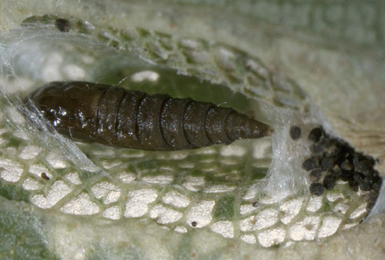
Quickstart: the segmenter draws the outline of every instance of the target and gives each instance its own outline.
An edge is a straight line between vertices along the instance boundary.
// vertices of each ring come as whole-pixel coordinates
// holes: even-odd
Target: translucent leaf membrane
[[[289,247],[294,244],[323,239],[355,226],[365,218],[377,197],[378,193],[357,188],[346,180],[336,178],[334,185],[321,183],[322,192],[311,189],[314,179],[302,164],[315,153],[307,136],[319,121],[307,113],[310,108],[300,87],[294,80],[274,72],[259,59],[231,46],[202,39],[186,38],[140,28],[129,28],[122,30],[111,28],[99,28],[86,21],[71,17],[46,15],[31,17],[23,21],[21,28],[5,35],[2,50],[1,85],[3,94],[1,102],[0,140],[1,196],[16,203],[26,203],[30,207],[51,217],[43,218],[51,230],[45,233],[51,238],[47,243],[54,253],[64,258],[92,259],[100,257],[156,258],[160,253],[166,258],[173,256],[183,258],[217,256],[226,257],[224,252],[217,252],[214,248],[252,246],[258,248]],[[22,108],[20,99],[44,83],[52,80],[83,80],[119,85],[132,89],[139,89],[152,93],[162,92],[177,97],[189,97],[230,107],[270,123],[276,130],[271,138],[238,141],[231,145],[176,152],[151,152],[113,148],[93,144],[75,143],[53,132],[45,122],[34,116],[32,126],[24,120],[34,115]],[[154,240],[162,238],[175,245],[174,249],[166,249]],[[298,125],[302,133],[293,138],[292,125]],[[6,249],[6,254],[12,255],[12,249]],[[211,243],[208,247],[203,236]]]
[[[303,102],[304,95],[299,87],[294,81],[283,76],[272,73],[259,59],[248,55],[235,47],[222,45],[218,43],[209,42],[203,39],[182,38],[141,28],[128,28],[123,30],[107,29],[99,29],[88,22],[69,17],[67,19],[71,32],[94,37],[102,43],[118,50],[131,50],[146,60],[175,69],[179,74],[192,75],[202,80],[207,80],[213,83],[228,85],[234,91],[239,92],[251,97],[262,99],[277,106],[283,106],[298,109],[304,109],[305,104]],[[32,17],[24,20],[22,24],[26,27],[39,25],[44,26],[48,29],[54,29],[55,23],[58,17],[50,15],[39,17]]]
[[[338,230],[358,224],[367,213],[367,202],[363,199],[362,192],[351,190],[346,182],[339,182],[333,189],[318,196],[310,195],[301,185],[292,183],[295,179],[306,180],[306,176],[301,168],[288,166],[284,169],[292,173],[280,173],[281,178],[291,177],[279,182],[270,181],[265,189],[266,174],[272,156],[269,138],[253,141],[240,141],[228,146],[216,146],[209,148],[177,152],[149,152],[134,150],[111,148],[103,146],[79,143],[80,150],[75,153],[85,153],[91,162],[95,163],[94,167],[84,167],[80,169],[66,155],[60,141],[51,136],[47,141],[56,144],[57,148],[41,149],[41,141],[26,132],[8,129],[3,120],[1,131],[2,148],[0,164],[3,169],[1,176],[4,191],[8,186],[14,189],[23,189],[25,200],[40,208],[71,215],[113,220],[122,220],[134,218],[149,218],[160,225],[176,232],[187,233],[195,229],[206,228],[227,238],[236,238],[252,244],[257,243],[265,247],[296,241],[309,240],[330,236]],[[23,118],[17,111],[5,106],[9,118],[15,123]],[[300,141],[306,147],[308,140],[289,141],[288,149],[294,149]],[[271,174],[283,170],[283,166],[275,163]],[[269,188],[269,185],[281,185],[281,191]],[[304,156],[296,154],[291,160],[303,160]],[[282,150],[280,157],[286,159],[288,151]],[[3,194],[10,199],[14,199],[10,194]]]

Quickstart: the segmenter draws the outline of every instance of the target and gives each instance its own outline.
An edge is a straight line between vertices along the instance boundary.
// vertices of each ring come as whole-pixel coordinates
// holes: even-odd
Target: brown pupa
[[[189,98],[181,99],[162,94],[149,95],[140,91],[131,91],[119,87],[85,82],[51,82],[38,89],[25,98],[24,102],[28,108],[33,110],[34,105],[59,133],[79,141],[94,142],[112,146],[146,150],[165,151],[189,149],[198,148],[216,144],[229,144],[236,140],[263,137],[271,134],[272,129],[267,125],[241,114],[230,108],[219,107],[211,103],[195,101]]]

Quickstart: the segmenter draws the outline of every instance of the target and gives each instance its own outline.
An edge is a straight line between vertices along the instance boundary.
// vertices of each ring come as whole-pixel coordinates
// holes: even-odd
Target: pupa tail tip
[[[271,136],[274,132],[274,128],[273,127],[268,125],[268,126],[265,132],[264,131],[264,136]]]

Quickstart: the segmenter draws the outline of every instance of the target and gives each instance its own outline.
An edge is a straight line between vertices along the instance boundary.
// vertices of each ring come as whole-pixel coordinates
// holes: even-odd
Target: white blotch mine
[[[93,215],[98,213],[99,211],[99,207],[96,203],[92,202],[90,197],[87,193],[83,193],[78,196],[78,197],[73,199],[69,202],[64,205],[60,210],[65,213],[69,214],[78,215]]]
[[[196,154],[205,155],[213,155],[217,154],[217,150],[215,148],[211,147],[207,147],[203,149],[199,149],[195,151]],[[212,161],[212,159],[207,160],[210,161]]]
[[[234,236],[234,227],[231,221],[219,221],[211,225],[210,229],[214,232],[219,234],[226,238],[233,238]]]
[[[149,189],[143,189],[139,190],[129,191],[128,196],[130,201],[148,203],[146,204],[151,203],[155,201],[158,195],[156,191],[157,190]]]
[[[177,153],[162,153],[157,156],[158,159],[171,160],[183,160],[188,156],[188,152],[184,151],[181,151]]]
[[[187,169],[191,169],[195,167],[195,163],[187,162],[183,162],[179,164],[178,167],[180,168]]]
[[[302,221],[296,223],[292,226],[290,227],[289,232],[290,238],[295,241],[309,240],[313,240],[315,237],[316,231],[318,227],[320,222],[320,217],[310,216],[309,217],[305,217]]]
[[[255,215],[243,220],[240,223],[240,230],[243,231],[253,231],[258,230],[269,227],[275,224],[278,220],[278,211],[274,209],[266,209]]]
[[[256,188],[253,184],[247,191],[245,195],[244,195],[242,199],[246,201],[254,201],[257,195],[258,188]]]
[[[327,193],[326,192],[326,197],[328,201],[333,202],[339,199],[340,199],[344,198],[342,194],[338,192],[334,192],[332,191]]]
[[[182,213],[165,207],[161,205],[155,205],[150,212],[150,218],[155,219],[160,224],[168,224],[173,223],[181,219],[183,215]]]
[[[215,56],[219,66],[222,68],[227,69],[234,70],[235,68],[235,63],[234,59],[236,58],[235,54],[229,50],[225,48],[221,47],[222,48],[218,48],[215,52]]]
[[[134,82],[141,82],[146,81],[155,82],[159,79],[160,75],[156,72],[148,70],[149,71],[143,71],[135,73],[131,76],[131,80]]]
[[[118,178],[124,183],[130,183],[135,180],[136,176],[132,173],[121,173]]]
[[[40,147],[33,145],[29,146],[24,147],[22,151],[20,152],[19,157],[22,159],[27,160],[35,158],[41,151],[42,149]]]
[[[177,226],[174,230],[175,232],[182,233],[187,233],[187,228],[183,226]]]
[[[241,163],[239,159],[240,158],[234,157],[225,157],[225,156],[221,158],[218,161],[223,165],[239,165]]]
[[[201,43],[195,40],[191,39],[182,39],[180,42],[181,47],[193,50],[196,50],[201,48]]]
[[[7,111],[8,116],[11,121],[17,125],[21,125],[24,124],[25,120],[23,116],[21,115],[16,107],[7,107],[6,111]]]
[[[351,228],[359,224],[359,222],[356,222],[354,223],[342,225],[344,226],[340,229],[342,230],[346,230]]]
[[[220,151],[220,155],[225,156],[230,156],[241,157],[246,153],[246,149],[240,146],[236,145],[226,145],[228,146],[224,146]]]
[[[321,208],[322,204],[322,197],[315,196],[311,196],[307,206],[306,210],[310,212],[315,212],[319,210]]]
[[[256,239],[254,235],[248,234],[247,235],[243,235],[239,238],[242,240],[247,243],[252,244],[256,244]]]
[[[82,61],[86,63],[86,64],[90,64],[94,63],[95,60],[94,57],[92,57],[87,55],[83,55],[82,57]]]
[[[205,193],[221,193],[228,192],[232,191],[236,189],[236,187],[223,185],[214,185],[209,187],[208,187],[205,189],[204,190]]]
[[[363,203],[359,205],[351,214],[349,218],[351,219],[355,219],[360,217],[367,213],[367,208],[366,210],[367,204],[368,203]]]
[[[264,247],[269,247],[280,244],[281,243],[285,240],[286,234],[285,230],[282,228],[275,228],[277,229],[267,230],[262,232],[258,234],[257,239],[258,237],[258,242]]]
[[[191,191],[198,191],[202,189],[204,187],[205,183],[204,177],[198,177],[188,176],[187,175],[186,180],[183,184],[184,185],[182,186]]]
[[[281,222],[284,224],[288,224],[299,212],[302,206],[303,200],[304,199],[298,198],[300,199],[296,199],[290,200],[281,204],[280,208]]]
[[[346,214],[346,213],[349,209],[350,208],[349,201],[345,200],[347,201],[343,201],[338,203],[337,204],[334,208],[333,210],[336,212],[344,214]]]
[[[41,174],[44,173],[51,179],[52,177],[52,175],[45,166],[38,164],[34,164],[36,165],[31,165],[29,168],[29,172],[34,175],[40,178],[41,178]]]
[[[8,85],[9,86],[9,82],[3,78],[0,79],[0,85],[4,86],[2,89],[3,93],[8,95],[19,94],[23,92],[28,92],[30,89],[34,84],[35,83],[31,80],[33,79],[29,79],[22,77],[16,77],[12,79],[12,87],[6,87],[4,87]],[[0,122],[3,118],[2,117],[2,112],[0,115]]]
[[[130,150],[125,153],[121,155],[123,156],[121,157],[128,158],[143,158],[145,154],[145,152],[141,150]]]
[[[86,74],[84,69],[74,64],[71,64],[64,66],[63,69],[64,74],[69,78],[70,78],[73,80],[81,80],[85,78]]]
[[[101,149],[99,150],[94,150],[92,153],[97,156],[100,157],[110,157],[115,155],[114,151],[110,149]]]
[[[197,64],[207,64],[209,61],[211,57],[210,56],[207,52],[203,51],[187,51],[186,53],[193,62]]]
[[[23,183],[22,187],[27,190],[38,190],[42,188],[44,186],[38,182],[37,181],[30,178],[27,178]]]
[[[102,216],[105,218],[111,219],[113,220],[117,220],[121,218],[121,212],[118,206],[113,206],[108,208],[103,212]]]
[[[14,131],[12,134],[14,134],[12,135],[20,139],[27,140],[25,141],[30,140],[30,134],[29,136],[26,132],[19,130]]]
[[[111,169],[118,166],[122,164],[122,162],[118,161],[104,160],[102,161],[101,162],[101,163],[104,169]]]
[[[163,196],[162,201],[166,204],[168,204],[178,208],[184,208],[188,206],[190,202],[190,201],[187,196],[175,191],[170,191]]]
[[[47,155],[45,159],[47,160],[47,161],[53,168],[58,169],[63,169],[69,166],[62,154],[59,151],[55,150],[54,150]]]
[[[103,203],[105,204],[109,204],[116,201],[120,198],[121,192],[119,188],[112,184],[108,182],[107,183],[106,181],[95,184],[91,189],[94,195],[97,199],[99,199],[103,198]]]
[[[240,208],[240,214],[243,216],[247,215],[255,211],[257,208],[251,205],[241,205]]]
[[[271,143],[269,139],[262,139],[257,143],[259,144],[255,146],[253,152],[253,157],[256,159],[267,158],[271,157]]]
[[[0,175],[3,180],[10,182],[17,182],[20,178],[23,172],[23,168],[17,163],[15,163],[8,159],[0,159],[0,171],[1,169]]]
[[[258,75],[264,78],[266,78],[270,76],[270,72],[263,66],[257,61],[256,60],[248,59],[246,62],[246,66],[252,71]]]
[[[46,61],[46,65],[43,68],[41,75],[43,81],[47,81],[58,80],[62,79],[62,76],[60,72],[60,67],[63,61],[63,56],[59,53],[55,52],[50,55],[49,56]]]
[[[272,196],[267,195],[260,197],[258,201],[259,203],[267,205],[270,205],[278,203],[280,200],[280,196]]]
[[[136,218],[144,216],[147,212],[148,211],[148,207],[146,203],[129,201],[131,202],[129,202],[126,203],[126,209],[124,215],[124,217],[129,218]]]
[[[133,218],[140,217],[146,214],[148,210],[148,204],[153,202],[157,199],[158,195],[156,191],[152,189],[144,189],[140,190],[130,191],[128,194],[128,199],[126,205],[126,209],[124,215],[125,217],[129,218]]]
[[[214,159],[204,159],[201,161],[200,170],[200,171],[209,173],[207,172],[213,173],[218,171],[219,169],[218,165],[214,164],[213,165]]]
[[[40,194],[36,195],[35,195],[31,198],[31,202],[35,205],[39,207],[44,209],[53,207],[55,204],[71,192],[72,190],[69,186],[62,181],[56,181],[51,187],[46,197],[45,196]]]
[[[75,172],[71,173],[69,173],[65,175],[65,178],[72,183],[76,185],[78,185],[82,184],[82,183],[77,173]]]
[[[17,156],[17,149],[14,147],[7,147],[2,150],[3,154],[6,154],[8,158],[13,158]]]
[[[154,176],[151,176],[143,177],[142,180],[148,183],[157,184],[165,185],[166,184],[170,184],[173,180],[173,176],[169,175],[158,175]]]
[[[318,234],[318,238],[322,238],[330,236],[334,234],[338,229],[342,221],[342,219],[335,217],[331,216],[327,216],[325,217],[324,217],[320,228]]]
[[[197,228],[201,228],[208,225],[211,222],[212,218],[212,211],[214,207],[215,203],[215,201],[203,201],[192,207],[191,208],[186,215],[186,223],[191,226]],[[196,226],[193,226],[192,223],[196,223]]]

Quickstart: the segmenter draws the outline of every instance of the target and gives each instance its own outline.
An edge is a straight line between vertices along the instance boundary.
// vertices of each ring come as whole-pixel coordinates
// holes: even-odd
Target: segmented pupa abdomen
[[[87,141],[120,147],[148,150],[178,150],[196,148],[217,144],[229,144],[238,139],[259,138],[270,134],[271,130],[269,126],[252,119],[229,108],[218,107],[212,103],[198,102],[188,98],[184,99],[173,98],[163,94],[149,95],[143,92],[126,90],[120,87],[84,82],[51,82],[30,94],[23,102],[30,108],[34,105],[59,133],[80,141]]]

